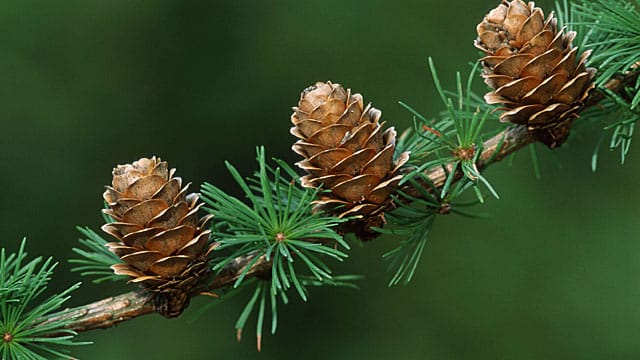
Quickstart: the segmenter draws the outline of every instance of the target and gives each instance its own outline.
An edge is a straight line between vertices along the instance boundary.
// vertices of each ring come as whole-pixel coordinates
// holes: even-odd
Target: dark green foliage
[[[276,331],[277,317],[276,296],[284,303],[288,303],[287,292],[292,287],[303,300],[307,300],[308,294],[303,277],[306,273],[317,282],[334,282],[329,266],[324,262],[327,257],[341,262],[348,255],[337,248],[349,249],[348,244],[333,229],[345,220],[312,212],[312,203],[319,190],[300,188],[295,172],[284,163],[276,161],[279,165],[276,169],[267,166],[263,148],[258,148],[259,171],[254,176],[245,180],[231,164],[227,163],[227,168],[243,191],[250,204],[246,204],[217,187],[207,183],[202,186],[203,199],[208,206],[207,211],[214,215],[215,223],[212,236],[220,244],[216,250],[224,252],[224,256],[214,260],[213,270],[218,271],[239,256],[252,256],[253,260],[233,285],[234,289],[243,284],[245,277],[252,265],[263,259],[272,264],[270,273],[262,275],[250,300],[235,326],[241,332],[251,311],[258,304],[258,336],[260,338],[266,303],[268,299],[272,315],[272,332]]]
[[[409,283],[413,277],[427,242],[430,230],[437,216],[451,213],[469,217],[476,216],[459,209],[460,207],[476,205],[479,201],[463,202],[444,200],[438,196],[438,190],[423,173],[418,173],[416,177],[409,179],[410,189],[417,192],[415,196],[399,190],[396,203],[400,204],[397,209],[386,215],[388,225],[383,228],[375,229],[383,234],[394,235],[400,238],[400,245],[384,254],[383,259],[389,261],[389,269],[393,274],[388,286],[398,285],[401,281],[405,285]],[[472,186],[471,182],[459,181],[453,186],[450,193],[450,198],[456,198]]]
[[[441,206],[436,197],[424,189],[421,198],[414,197],[407,194],[402,194],[405,199],[411,201],[408,205],[399,200],[402,205],[397,209],[386,216],[389,225],[383,229],[377,229],[380,233],[401,236],[400,246],[382,255],[384,259],[389,261],[389,269],[394,272],[388,286],[398,285],[402,281],[405,285],[410,282],[417,267],[426,244],[430,229]],[[415,187],[421,189],[416,182]]]
[[[257,349],[261,348],[262,331],[265,314],[265,306],[268,300],[269,302],[272,316],[271,329],[272,335],[277,330],[277,302],[276,295],[269,291],[269,286],[268,282],[262,281],[258,281],[255,290],[238,318],[235,325],[238,340],[241,340],[242,332],[248,319],[252,313],[257,303],[259,303],[259,307],[256,324],[256,329]],[[283,300],[286,301],[286,294]]]
[[[94,231],[87,227],[75,227],[85,237],[78,240],[84,248],[73,248],[72,250],[82,258],[78,259],[70,259],[69,262],[76,265],[71,271],[78,272],[84,276],[99,276],[92,282],[97,283],[105,281],[118,281],[128,278],[125,276],[117,275],[111,270],[111,266],[123,262],[120,258],[109,250],[106,246],[107,240]]]
[[[607,83],[613,76],[630,70],[633,65],[640,61],[640,21],[640,14],[637,1],[619,0],[595,0],[591,1],[580,1],[572,3],[571,8],[574,17],[570,26],[574,23],[579,26],[586,26],[590,29],[586,33],[583,43],[585,47],[593,50],[589,64],[599,70],[596,76],[596,85],[601,86]],[[640,94],[635,94],[633,102],[637,104],[640,99]]]
[[[502,127],[496,127],[488,134],[485,125],[489,118],[496,123],[497,117],[491,113],[492,108],[484,103],[479,96],[472,91],[473,80],[478,76],[478,63],[472,67],[467,80],[464,84],[459,72],[456,78],[456,92],[444,91],[432,59],[430,57],[429,64],[436,89],[446,108],[439,115],[438,121],[431,121],[410,106],[401,103],[413,116],[414,125],[412,131],[407,131],[399,139],[397,151],[411,151],[411,156],[407,166],[411,170],[402,180],[400,184],[418,194],[412,195],[400,190],[396,199],[399,208],[386,215],[388,225],[383,229],[376,229],[381,233],[400,236],[399,246],[383,255],[384,259],[389,261],[389,268],[394,274],[389,282],[390,286],[409,283],[416,269],[426,244],[431,227],[437,215],[451,212],[466,215],[451,204],[469,189],[473,189],[478,202],[484,202],[484,196],[479,186],[480,182],[497,199],[498,194],[478,169],[476,164],[483,149],[483,141],[499,132]],[[444,184],[440,187],[435,186],[427,176],[425,171],[438,167],[442,168],[447,176]]]
[[[591,108],[584,112],[584,117],[591,119],[600,123],[604,123],[603,132],[592,156],[592,171],[596,170],[599,157],[599,151],[603,143],[607,143],[606,138],[609,137],[608,148],[611,151],[618,149],[620,153],[620,162],[624,164],[632,142],[632,138],[636,124],[640,119],[640,113],[637,108],[633,111],[627,101],[620,96],[606,89],[601,90],[608,96],[600,102],[599,106]]]
[[[591,50],[592,54],[589,59],[589,66],[597,68],[596,79],[597,91],[602,92],[605,97],[597,106],[582,113],[582,117],[602,125],[604,132],[594,152],[592,159],[592,170],[596,170],[599,150],[605,141],[605,137],[609,135],[608,148],[612,150],[619,149],[621,163],[624,163],[630,147],[635,126],[640,118],[640,78],[636,75],[640,70],[640,20],[639,2],[635,1],[612,0],[579,1],[568,4],[566,0],[561,4],[556,4],[560,22],[578,33],[576,42],[581,48]],[[614,79],[621,80],[625,76],[636,73],[635,77],[629,77],[632,81],[622,83],[622,88],[617,94],[604,87]]]
[[[463,182],[470,182],[479,200],[483,203],[484,199],[478,186],[481,182],[493,196],[498,198],[497,193],[486,179],[480,173],[476,165],[483,148],[483,141],[495,134],[485,134],[485,123],[491,116],[491,107],[478,105],[479,96],[473,93],[472,85],[477,73],[477,63],[472,69],[465,84],[457,72],[455,93],[445,91],[441,84],[432,59],[430,57],[429,64],[435,86],[445,106],[445,111],[440,114],[440,119],[432,124],[425,117],[409,106],[403,104],[414,116],[414,133],[413,137],[406,136],[401,143],[403,151],[410,151],[412,160],[414,156],[422,162],[418,165],[414,165],[416,161],[408,163],[415,166],[414,170],[402,180],[402,184],[429,168],[442,167],[448,174],[447,180],[440,190],[440,198],[453,200],[450,193],[452,184],[461,171],[464,176]],[[499,129],[495,129],[493,133],[497,133]]]
[[[72,320],[48,320],[47,316],[58,309],[70,298],[69,294],[81,285],[78,283],[59,293],[44,299],[38,299],[47,288],[48,283],[57,264],[50,257],[43,261],[41,256],[28,261],[25,249],[26,241],[22,240],[17,253],[7,254],[4,248],[0,250],[0,338],[0,353],[3,359],[37,359],[70,358],[65,348],[69,346],[87,344],[73,341],[76,332],[63,328]]]

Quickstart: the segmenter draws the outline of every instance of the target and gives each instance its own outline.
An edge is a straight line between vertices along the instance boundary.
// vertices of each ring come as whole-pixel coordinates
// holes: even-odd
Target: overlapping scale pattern
[[[381,226],[383,221],[382,213],[390,203],[390,196],[401,178],[397,171],[408,159],[408,153],[401,154],[394,162],[396,131],[392,128],[383,131],[384,122],[380,122],[381,112],[369,105],[365,106],[361,94],[353,94],[338,84],[318,82],[302,92],[298,106],[293,108],[291,133],[299,139],[293,146],[293,150],[305,159],[296,164],[309,173],[301,178],[303,186],[315,188],[320,186],[330,192],[323,193],[316,203],[321,207],[332,211],[341,217],[361,215],[362,219],[355,231],[358,236],[364,239],[370,236],[370,226]]]
[[[504,104],[503,112],[500,116],[500,121],[526,125],[540,141],[551,147],[559,146],[566,138],[571,124],[578,114],[593,87],[595,69],[586,67],[585,63],[591,51],[580,52],[571,44],[577,33],[557,28],[557,19],[551,14],[545,19],[543,12],[532,2],[526,3],[522,0],[503,1],[499,6],[488,13],[477,27],[478,36],[474,45],[488,55],[480,59],[484,66],[484,82],[495,90],[485,95],[485,100],[490,104]]]
[[[130,164],[117,166],[113,171],[112,186],[107,186],[103,196],[108,205],[108,209],[102,210],[115,221],[102,226],[103,230],[119,241],[106,244],[110,250],[124,261],[124,264],[116,264],[111,267],[116,274],[131,276],[131,281],[160,294],[156,300],[162,302],[165,309],[162,315],[170,317],[179,315],[188,303],[190,293],[208,273],[208,255],[214,246],[209,244],[210,231],[207,227],[210,216],[199,219],[198,211],[202,205],[195,194],[187,194],[188,184],[183,187],[182,179],[174,176],[175,169],[169,170],[168,164],[155,157],[141,159]]]

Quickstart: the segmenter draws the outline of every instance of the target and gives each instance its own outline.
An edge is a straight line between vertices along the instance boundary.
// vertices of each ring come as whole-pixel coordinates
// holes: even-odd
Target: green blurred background
[[[409,125],[410,115],[396,103],[400,99],[433,117],[441,108],[426,67],[428,55],[434,57],[444,82],[451,88],[456,70],[465,71],[478,54],[472,46],[476,24],[498,1],[161,1],[6,1],[0,2],[0,103],[2,187],[0,244],[11,249],[26,235],[31,255],[52,255],[61,261],[51,288],[59,290],[79,280],[66,262],[78,237],[74,225],[100,226],[101,194],[114,165],[157,154],[178,169],[178,174],[197,186],[205,180],[237,193],[222,163],[229,159],[246,175],[254,169],[254,146],[265,144],[269,154],[294,162],[289,116],[301,90],[318,80],[333,80],[353,89],[384,111],[383,118],[401,130]],[[253,326],[247,327],[243,343],[236,343],[233,325],[248,296],[247,292],[198,313],[211,299],[197,298],[181,319],[169,320],[153,315],[129,321],[109,330],[81,334],[80,338],[96,344],[75,349],[74,355],[84,359],[593,359],[640,359],[640,221],[638,180],[640,153],[634,144],[628,163],[621,168],[616,154],[605,154],[595,175],[589,169],[590,156],[598,135],[592,131],[572,135],[570,144],[552,153],[540,148],[542,179],[536,181],[526,150],[511,165],[497,164],[486,173],[502,197],[476,209],[491,216],[483,221],[450,216],[438,220],[414,281],[407,287],[386,288],[389,277],[380,255],[397,244],[391,237],[353,248],[350,261],[335,270],[366,275],[360,290],[314,288],[308,304],[296,299],[280,309],[278,334],[264,338],[262,353],[256,353]],[[125,284],[94,285],[87,280],[68,305],[74,306],[130,290]],[[551,0],[537,3],[550,12]]]

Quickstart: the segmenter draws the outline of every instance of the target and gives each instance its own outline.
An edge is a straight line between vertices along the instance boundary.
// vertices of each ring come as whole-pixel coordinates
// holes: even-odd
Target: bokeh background
[[[401,99],[431,117],[442,108],[427,69],[427,56],[433,56],[445,84],[452,87],[455,70],[465,71],[478,54],[472,46],[476,24],[498,1],[168,1],[79,1],[8,0],[0,3],[0,180],[1,246],[11,249],[26,235],[31,255],[54,255],[61,262],[51,289],[61,289],[79,280],[67,262],[78,236],[75,225],[100,226],[101,195],[113,166],[155,154],[165,159],[196,186],[207,180],[238,194],[222,164],[229,159],[245,175],[254,170],[255,145],[267,145],[268,154],[294,162],[289,116],[301,90],[318,80],[334,80],[354,89],[382,110],[384,120],[402,130],[409,125],[410,115],[396,103]],[[569,144],[552,153],[539,147],[542,179],[536,180],[527,150],[518,155],[510,166],[501,162],[486,173],[502,197],[475,209],[490,216],[478,221],[451,216],[438,219],[416,276],[410,286],[390,288],[381,254],[396,245],[397,239],[383,237],[365,246],[354,246],[350,260],[335,270],[366,275],[360,290],[315,288],[307,304],[297,299],[280,309],[278,334],[265,336],[262,353],[255,352],[254,327],[249,324],[242,344],[235,341],[234,323],[249,294],[245,293],[199,312],[213,300],[198,297],[180,319],[169,320],[153,315],[126,322],[112,329],[81,334],[79,338],[96,344],[75,349],[74,355],[84,359],[633,359],[640,358],[640,187],[640,153],[634,144],[626,166],[620,166],[617,154],[603,154],[597,174],[590,171],[590,157],[599,134],[588,131],[573,134]],[[95,285],[87,279],[68,304],[74,306],[131,290],[126,284]],[[550,11],[552,1],[541,1],[537,4]]]

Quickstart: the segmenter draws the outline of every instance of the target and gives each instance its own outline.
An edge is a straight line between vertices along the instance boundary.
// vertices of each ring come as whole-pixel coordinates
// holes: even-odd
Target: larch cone
[[[477,27],[478,37],[475,41],[475,46],[487,55],[479,60],[483,63],[485,83],[495,90],[484,95],[488,104],[503,104],[503,112],[500,116],[501,121],[524,125],[530,130],[537,139],[551,148],[561,145],[567,138],[571,124],[577,117],[594,85],[593,80],[596,70],[585,66],[590,51],[579,53],[578,48],[571,46],[576,33],[557,28],[557,19],[551,14],[545,19],[543,12],[532,2],[526,3],[521,0],[505,1],[488,13]]]
[[[365,104],[361,95],[344,89],[340,84],[319,82],[302,92],[298,105],[293,108],[291,133],[299,139],[291,148],[305,159],[296,164],[308,173],[301,178],[302,186],[314,188],[321,187],[325,190],[316,201],[317,207],[341,217],[359,216],[359,219],[349,222],[350,229],[361,239],[366,240],[378,235],[371,227],[381,227],[384,223],[384,211],[392,207],[391,195],[401,178],[398,170],[408,159],[408,153],[402,153],[394,160],[396,133],[393,128],[384,129],[384,122],[380,121],[381,111]]]
[[[174,176],[175,169],[169,170],[167,162],[155,157],[141,159],[130,164],[117,166],[113,171],[112,186],[107,186],[103,196],[109,207],[102,211],[115,221],[104,225],[101,229],[118,240],[107,244],[109,250],[122,259],[124,263],[111,266],[115,273],[131,277],[130,282],[138,284],[155,293],[154,301],[158,312],[167,317],[177,317],[188,305],[192,292],[196,291],[208,277],[209,271],[208,256],[214,246],[209,243],[210,230],[206,229],[211,216],[199,218],[198,211],[202,205],[196,194],[187,194],[189,184],[183,187],[182,179]]]

